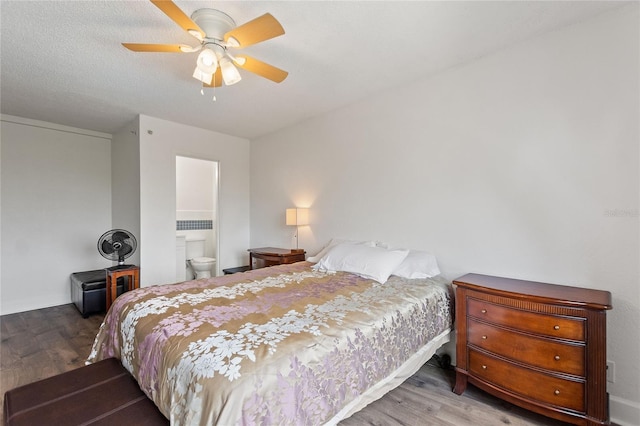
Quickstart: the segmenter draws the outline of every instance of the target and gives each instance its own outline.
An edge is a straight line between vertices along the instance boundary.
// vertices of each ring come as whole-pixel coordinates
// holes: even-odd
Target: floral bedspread
[[[332,419],[345,405],[396,370],[413,354],[452,325],[452,305],[450,288],[444,279],[408,280],[392,276],[384,285],[344,272],[330,273],[314,271],[307,261],[214,278],[167,285],[146,287],[126,293],[117,298],[100,328],[87,363],[117,356],[136,379],[143,390],[175,425],[232,425],[239,424],[318,425]]]

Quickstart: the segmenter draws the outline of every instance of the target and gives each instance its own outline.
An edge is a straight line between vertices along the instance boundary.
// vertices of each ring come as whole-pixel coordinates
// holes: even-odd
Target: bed
[[[115,356],[135,378],[143,391],[175,425],[289,424],[294,425],[335,424],[377,399],[412,375],[448,340],[452,325],[452,293],[450,283],[441,277],[414,279],[391,276],[383,283],[348,272],[319,270],[307,261],[230,275],[181,283],[146,287],[129,292],[117,298],[100,328],[87,363]]]

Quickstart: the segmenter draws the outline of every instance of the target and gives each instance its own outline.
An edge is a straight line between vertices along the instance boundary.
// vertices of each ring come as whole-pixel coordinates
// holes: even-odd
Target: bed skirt
[[[342,420],[359,411],[371,403],[381,398],[387,393],[400,385],[419,370],[435,353],[439,348],[450,341],[451,329],[446,330],[429,342],[390,375],[376,384],[363,394],[347,405],[330,420],[325,425],[336,425]]]

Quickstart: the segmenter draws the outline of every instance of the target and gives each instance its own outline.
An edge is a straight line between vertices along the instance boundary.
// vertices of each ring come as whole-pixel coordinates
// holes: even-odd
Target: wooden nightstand
[[[452,282],[456,285],[456,351],[457,359],[455,393],[463,394],[468,382],[494,395],[519,406],[562,421],[582,425],[609,425],[608,396],[606,389],[606,310],[611,309],[611,294],[606,291],[595,290],[473,274],[468,274]]]
[[[293,263],[305,260],[305,251],[301,249],[286,249],[270,247],[264,247],[262,248],[257,248],[249,249],[250,257],[250,269],[257,269],[277,265]]]
[[[119,266],[106,268],[106,309],[107,312],[117,297],[117,281],[119,277],[126,277],[126,280],[128,288],[126,291],[130,291],[139,288],[140,283],[139,280],[139,267],[134,265],[128,265],[126,266]]]

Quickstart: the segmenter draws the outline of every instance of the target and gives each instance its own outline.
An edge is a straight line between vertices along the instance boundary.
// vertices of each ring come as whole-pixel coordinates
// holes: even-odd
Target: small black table
[[[231,268],[223,269],[223,272],[225,275],[239,273],[247,271],[251,269],[250,266],[246,265],[248,266],[243,266]]]

